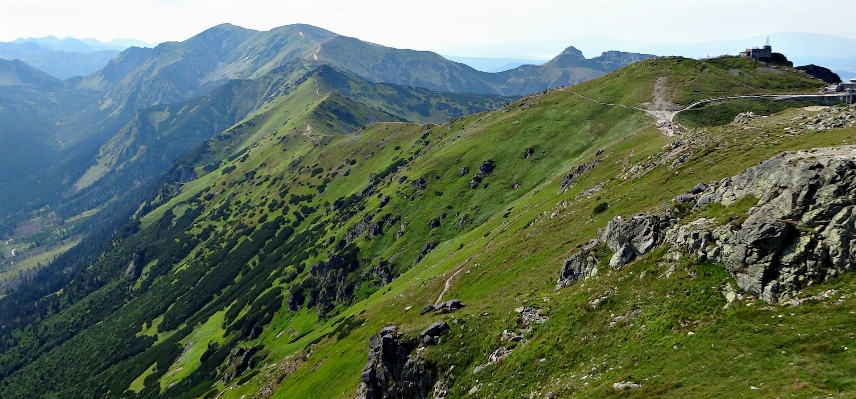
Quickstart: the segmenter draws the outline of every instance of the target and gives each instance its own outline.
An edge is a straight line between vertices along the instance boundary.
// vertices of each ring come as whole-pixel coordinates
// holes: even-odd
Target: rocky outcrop
[[[416,349],[418,345],[416,341],[404,339],[395,326],[382,328],[380,333],[373,335],[369,340],[369,351],[368,360],[361,375],[361,382],[357,391],[357,399],[381,399],[428,398],[438,377],[438,373],[435,366],[423,358]]]
[[[617,268],[650,251],[662,242],[664,230],[674,221],[670,214],[639,214],[627,219],[617,217],[610,221],[606,227],[598,230],[598,239],[616,253],[610,260],[610,267]]]
[[[742,112],[735,116],[735,117],[732,123],[735,124],[746,124],[750,122],[752,120],[757,118],[758,117],[754,112],[748,111],[750,112]]]
[[[431,345],[437,342],[441,334],[450,329],[449,325],[444,321],[437,321],[430,326],[426,329],[420,334],[421,342],[425,345]]]
[[[565,193],[569,189],[573,187],[576,183],[575,180],[585,173],[589,171],[598,165],[599,161],[597,160],[592,162],[579,165],[575,168],[568,174],[563,177],[558,193],[559,194]]]
[[[569,258],[564,261],[556,287],[557,290],[570,285],[578,281],[597,274],[598,259],[595,250],[601,243],[596,239],[591,239],[581,250],[577,252]]]
[[[786,128],[792,134],[821,131],[839,128],[856,126],[856,104],[848,106],[833,106],[811,115],[801,115],[793,118],[794,121],[799,121],[796,127],[790,129]]]
[[[856,146],[841,147],[783,153],[731,177],[709,184],[699,184],[688,193],[677,196],[673,202],[683,207],[699,209],[714,203],[730,206],[747,197],[760,199],[747,212],[726,222],[702,218],[680,222],[669,213],[636,215],[628,219],[617,217],[598,232],[598,238],[564,262],[557,289],[596,273],[597,261],[592,251],[598,240],[615,252],[609,266],[619,267],[663,244],[672,248],[669,257],[673,259],[688,254],[723,264],[735,278],[740,288],[768,302],[776,302],[791,297],[805,287],[856,268]]]
[[[808,64],[810,65],[799,66],[794,69],[801,70],[811,76],[824,81],[829,84],[835,84],[843,82],[838,75],[827,68],[819,66],[812,64]]]
[[[365,233],[371,238],[383,234],[382,226],[387,220],[383,219],[379,221],[373,222],[373,214],[366,214],[359,222],[354,225],[345,233],[344,237],[347,242],[350,243],[356,240]],[[389,217],[389,215],[385,215],[385,219]]]
[[[723,225],[703,219],[671,228],[667,235],[669,244],[684,251],[706,257],[712,261],[723,264],[735,277],[740,288],[769,302],[775,302],[789,297],[805,287],[854,268],[856,257],[856,145],[843,147],[784,153],[710,186],[700,194],[694,204],[697,208],[712,203],[730,205],[749,195],[759,199],[757,205],[749,209],[743,220]]]
[[[476,189],[485,177],[494,171],[496,167],[495,161],[491,160],[488,160],[483,162],[480,166],[478,171],[471,180],[470,185],[472,189]]]
[[[238,347],[230,352],[221,380],[224,384],[241,375],[246,369],[254,367],[253,355],[255,355],[258,351],[258,347],[248,348],[250,349]]]
[[[411,180],[411,185],[414,189],[419,190],[425,190],[427,187],[427,180],[423,177],[421,177],[412,181]]]

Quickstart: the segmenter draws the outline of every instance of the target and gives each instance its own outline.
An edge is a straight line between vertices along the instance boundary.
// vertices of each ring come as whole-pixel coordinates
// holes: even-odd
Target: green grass
[[[143,229],[153,228],[168,209],[189,216],[194,201],[203,208],[189,230],[196,235],[208,227],[213,230],[163,280],[206,266],[212,251],[234,237],[245,243],[251,229],[279,216],[299,234],[320,226],[300,264],[281,264],[270,272],[287,302],[314,264],[335,255],[335,243],[348,237],[359,246],[359,270],[343,278],[354,280],[358,299],[334,303],[332,311],[320,315],[315,308],[289,312],[285,303],[256,338],[238,345],[263,345],[257,374],[214,386],[224,398],[250,397],[269,384],[279,387],[274,397],[353,397],[366,359],[368,338],[385,325],[395,324],[410,337],[443,318],[453,327],[440,344],[423,352],[454,379],[449,397],[464,397],[474,385],[482,384],[479,397],[526,397],[555,392],[561,397],[613,397],[612,383],[630,379],[644,386],[623,396],[708,397],[814,395],[856,391],[847,373],[853,362],[835,346],[846,346],[846,328],[854,316],[827,303],[805,303],[779,328],[781,309],[748,299],[725,307],[721,287],[734,281],[721,266],[694,262],[687,256],[681,264],[668,264],[661,249],[617,271],[602,265],[595,277],[558,291],[553,290],[562,263],[612,218],[671,207],[671,199],[698,184],[729,177],[782,151],[856,142],[856,129],[794,135],[783,130],[795,115],[809,111],[789,109],[743,126],[710,126],[683,137],[686,161],[674,164],[668,146],[675,138],[664,137],[642,111],[581,100],[573,91],[604,101],[634,106],[650,100],[655,80],[663,75],[670,100],[680,104],[725,92],[807,90],[815,82],[784,68],[779,75],[745,59],[703,61],[669,58],[643,62],[590,82],[522,100],[500,110],[455,119],[446,124],[373,123],[349,135],[332,135],[313,124],[313,137],[305,136],[306,117],[325,126],[308,105],[323,101],[310,85],[294,91],[302,100],[279,99],[211,142],[212,154],[229,159],[181,189],[182,193],[143,217]],[[224,343],[223,308],[195,326],[180,344],[194,342],[159,381],[162,388],[189,376],[210,341]],[[517,327],[517,306],[538,307],[551,318],[533,329],[508,358],[478,374],[472,374],[500,344],[501,331]],[[692,214],[726,220],[740,216],[757,199],[747,198],[729,207],[712,206]],[[468,306],[449,315],[417,314],[424,305],[455,297]],[[401,219],[384,225],[380,236],[347,234],[366,220],[376,221],[386,213]],[[598,166],[577,178],[573,187],[559,195],[562,178],[579,164],[592,162],[601,149]],[[400,276],[384,287],[371,277],[372,267],[384,263]],[[469,184],[483,162],[493,160],[496,168],[474,188]],[[370,187],[374,192],[343,212],[332,208]],[[245,264],[229,265],[244,272],[233,280],[239,284],[262,258],[256,253]],[[814,290],[835,286],[852,293],[853,277],[847,276]],[[287,374],[278,366],[297,359],[301,365]],[[139,333],[153,335],[162,316]],[[411,182],[424,177],[428,188],[421,190]],[[422,257],[422,249],[430,241],[438,246]],[[819,340],[804,340],[796,334],[818,334]],[[676,272],[669,278],[659,278],[673,265]],[[729,72],[739,67],[753,78]],[[379,202],[386,195],[391,199],[382,209]],[[428,225],[436,217],[440,227]],[[305,206],[307,215],[295,216]]]
[[[221,326],[223,322],[224,311],[216,313],[203,324],[196,327],[190,335],[180,341],[185,348],[181,355],[173,364],[169,366],[169,370],[164,377],[160,379],[161,388],[163,389],[187,376],[199,366],[200,362],[200,358],[207,348],[210,343],[223,344],[223,339],[224,331]]]
[[[155,371],[157,364],[155,363],[150,367],[142,374],[133,381],[128,389],[128,390],[133,392],[138,393],[145,387],[144,382],[147,377]]]
[[[732,99],[718,102],[706,103],[692,109],[684,111],[678,114],[675,119],[676,122],[687,127],[694,128],[710,126],[719,126],[731,123],[738,114],[744,112],[753,112],[755,115],[762,116],[770,115],[791,108],[796,108],[814,105],[811,101],[775,101],[767,99]]]

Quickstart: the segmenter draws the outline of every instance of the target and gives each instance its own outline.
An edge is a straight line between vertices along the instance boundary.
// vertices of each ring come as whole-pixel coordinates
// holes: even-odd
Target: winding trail
[[[450,276],[446,281],[443,290],[438,297],[435,302],[436,305],[442,302],[442,298],[446,295],[450,288],[452,284],[457,277],[463,270],[464,266],[468,263],[469,259],[468,258],[464,265],[459,266],[457,271]]]
[[[689,130],[674,121],[675,116],[680,113],[691,109],[706,103],[736,99],[756,98],[761,99],[773,99],[774,101],[791,100],[815,100],[819,99],[840,97],[840,94],[773,94],[720,96],[708,98],[697,101],[683,108],[677,109],[673,109],[674,105],[663,100],[661,92],[657,88],[661,82],[658,78],[658,85],[655,84],[654,96],[655,98],[654,105],[658,107],[654,109],[648,109],[640,107],[632,107],[621,104],[608,103],[602,102],[573,91],[571,93],[583,99],[599,104],[607,106],[618,106],[623,108],[636,110],[644,112],[655,119],[657,127],[666,136],[671,137],[681,134],[682,130]]]

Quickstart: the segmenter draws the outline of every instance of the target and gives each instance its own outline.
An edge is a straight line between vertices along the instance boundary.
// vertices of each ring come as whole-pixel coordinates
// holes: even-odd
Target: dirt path
[[[681,134],[681,130],[688,130],[674,121],[676,115],[706,103],[733,99],[752,98],[766,98],[776,100],[801,99],[813,99],[836,95],[802,94],[773,94],[751,95],[737,95],[713,97],[699,100],[683,108],[667,100],[665,83],[666,77],[659,77],[656,81],[652,90],[653,101],[641,104],[642,107],[631,107],[621,104],[605,103],[572,91],[570,92],[583,99],[607,106],[619,106],[628,109],[638,110],[644,112],[656,120],[656,126],[665,136],[670,137]]]
[[[450,276],[446,281],[443,290],[437,298],[435,304],[441,303],[443,298],[449,290],[452,284],[457,277],[463,270],[464,266],[468,263],[469,259],[468,259],[464,265],[459,266],[457,271]]]
[[[443,298],[448,292],[452,285],[459,275],[469,263],[476,255],[474,255],[467,258],[464,263],[458,266],[454,269],[455,271],[445,282],[443,291],[440,294],[435,302],[435,305],[441,303]],[[510,219],[500,231],[486,242],[479,253],[481,253],[501,234],[506,231],[507,228],[519,219],[522,213]],[[534,204],[531,208],[539,206],[540,202]]]
[[[657,128],[666,136],[671,137],[679,133],[678,126],[673,120],[674,116],[677,112],[667,109],[649,109],[637,107],[632,107],[621,104],[607,103],[602,102],[575,92],[571,91],[571,93],[583,99],[607,106],[618,106],[623,108],[636,110],[644,112],[655,119]],[[657,94],[655,94],[655,103],[661,103],[657,106],[663,106],[665,105],[663,100],[657,101]],[[655,93],[657,93],[656,86],[655,87]],[[660,91],[660,95],[662,95],[662,91]]]

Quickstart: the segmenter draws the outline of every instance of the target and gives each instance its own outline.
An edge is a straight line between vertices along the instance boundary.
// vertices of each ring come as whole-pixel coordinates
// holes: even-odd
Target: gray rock
[[[437,246],[437,243],[435,242],[429,242],[425,244],[421,252],[422,255],[426,255],[427,254]]]
[[[630,381],[622,381],[613,384],[613,388],[616,390],[623,390],[636,389],[641,387],[641,385]]]
[[[482,163],[479,168],[479,174],[484,175],[492,173],[492,172],[495,168],[495,162],[492,160],[487,160]]]
[[[735,277],[740,288],[768,302],[775,302],[792,296],[808,285],[822,281],[854,268],[852,259],[856,259],[856,219],[853,212],[856,201],[856,145],[842,147],[783,153],[748,169],[733,177],[725,179],[699,193],[695,205],[699,208],[713,202],[730,205],[749,195],[760,199],[757,205],[750,209],[745,220],[738,225],[713,228],[692,223],[682,226],[667,238],[669,244],[681,250],[694,251],[724,265]]]
[[[627,219],[617,217],[610,221],[606,227],[598,230],[598,239],[607,245],[611,250],[618,252],[625,244],[629,244],[631,251],[637,256],[643,255],[657,246],[662,240],[664,230],[673,222],[670,214],[639,214]]]
[[[411,185],[414,189],[421,190],[425,190],[427,187],[427,180],[423,177],[419,177],[421,178],[411,181]]]
[[[426,306],[420,311],[420,315],[423,315],[436,309],[436,307],[434,304],[430,304]]]
[[[696,198],[697,197],[693,194],[681,194],[674,198],[674,202],[681,203],[687,203],[694,202]]]
[[[561,194],[565,192],[576,184],[575,180],[598,165],[600,161],[596,160],[590,163],[586,163],[579,165],[575,168],[571,170],[571,172],[563,177],[562,182],[558,191],[558,194]]]
[[[236,378],[249,368],[254,367],[253,355],[257,354],[258,348],[254,347],[248,349],[239,347],[237,347],[231,350],[222,375],[221,380],[224,384]]]
[[[446,322],[441,320],[434,323],[426,329],[420,333],[420,337],[431,336],[433,337],[441,335],[445,331],[449,330],[449,326]]]
[[[704,183],[699,183],[699,184],[694,187],[694,188],[690,190],[689,194],[699,194],[703,192],[707,189],[708,186]]]
[[[688,193],[677,197],[674,202],[689,203],[698,208],[714,203],[730,206],[748,195],[760,199],[756,205],[748,210],[745,219],[738,219],[722,226],[710,220],[700,219],[679,225],[670,214],[636,215],[628,219],[617,217],[598,231],[598,239],[616,253],[610,261],[611,266],[618,267],[648,252],[665,241],[672,251],[684,252],[720,263],[736,278],[739,288],[768,302],[776,302],[791,297],[807,286],[856,268],[856,149],[856,145],[782,153],[729,178],[709,184],[699,184]],[[593,268],[583,250],[566,260],[561,272],[557,289],[585,277]]]
[[[372,336],[369,340],[369,351],[368,360],[361,374],[361,382],[357,390],[357,399],[379,399],[384,398],[397,399],[414,398],[421,399],[428,398],[439,374],[436,365],[425,360],[419,353],[411,354],[417,346],[418,342],[414,340],[402,340],[403,335],[398,333],[394,326],[382,328],[380,333]]]
[[[618,268],[628,263],[636,258],[637,254],[632,245],[625,243],[614,254],[610,259],[610,267],[614,268]]]
[[[530,147],[528,147],[524,152],[522,156],[525,159],[531,157],[534,153],[534,148]]]
[[[757,117],[753,112],[744,112],[739,114],[734,118],[733,123],[736,124],[745,124],[754,119]]]
[[[453,299],[448,301],[443,302],[437,305],[435,311],[438,313],[446,313],[458,310],[465,306],[460,299]]]
[[[564,261],[556,287],[557,290],[581,280],[597,274],[598,259],[594,251],[600,243],[596,238],[588,242],[582,249]]]

